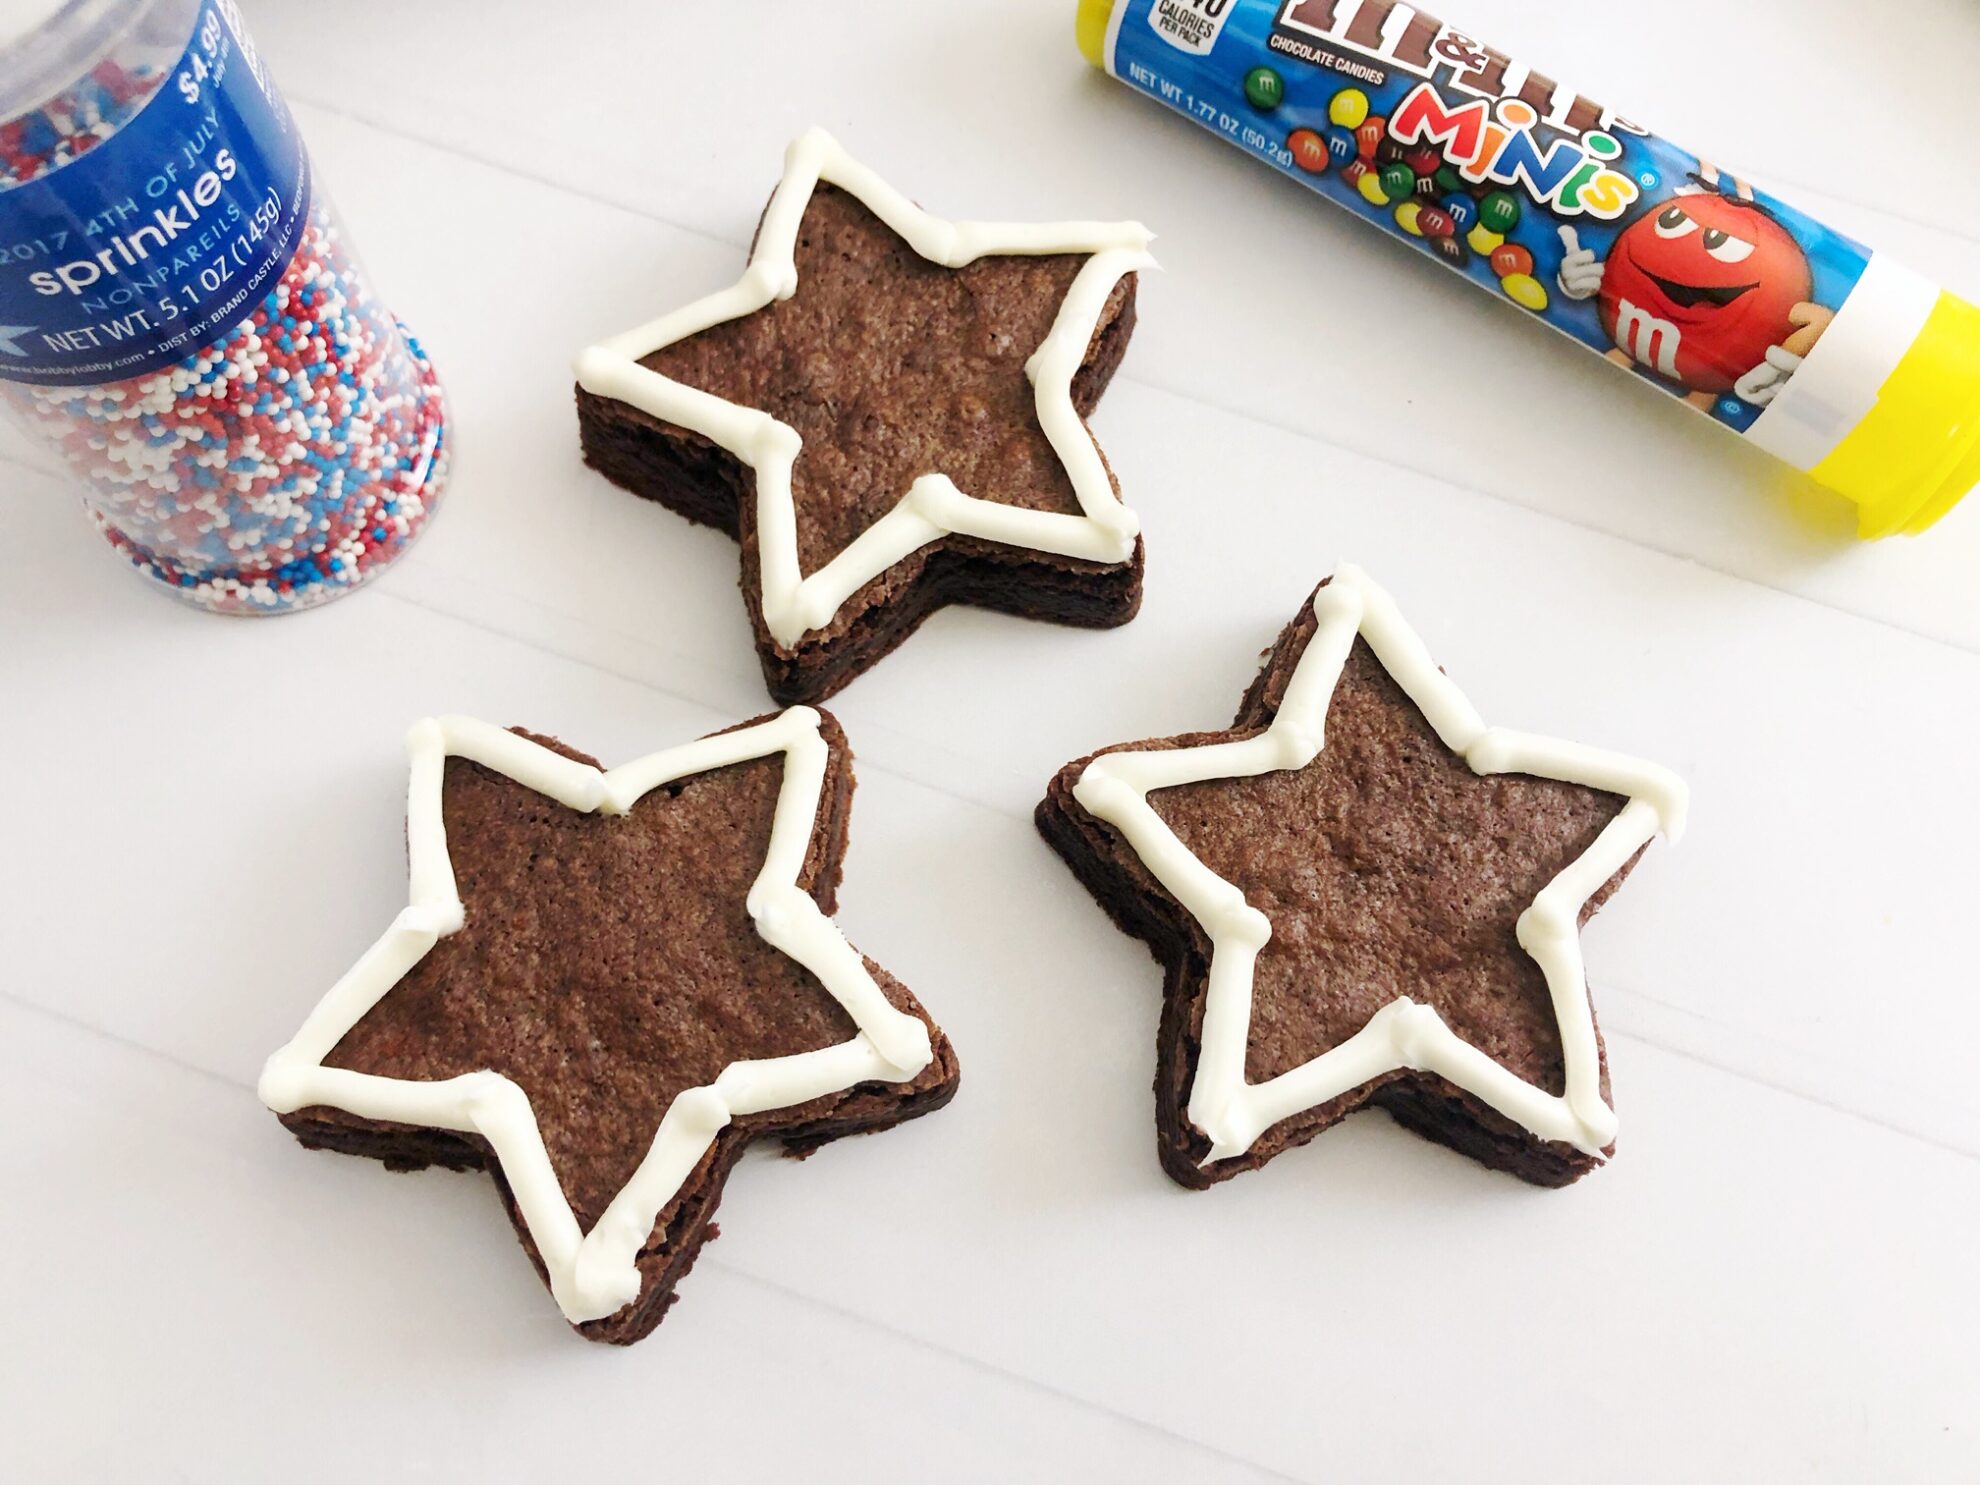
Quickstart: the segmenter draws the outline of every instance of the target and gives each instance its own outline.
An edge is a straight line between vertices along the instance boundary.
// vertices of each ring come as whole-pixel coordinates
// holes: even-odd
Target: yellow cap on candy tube
[[[1859,535],[1866,538],[1924,531],[1980,482],[1980,308],[1942,290],[1916,338],[1884,382],[1874,405],[1810,472],[1814,479],[1857,504]]]
[[[1806,354],[1813,357],[1794,378],[1794,387],[1752,427],[1748,436],[1857,507],[1858,534],[1865,539],[1924,531],[1980,484],[1980,307],[1928,284],[1877,255],[1865,276],[1877,292],[1853,292],[1842,312],[1850,330]],[[1074,32],[1080,51],[1091,64],[1104,71],[1110,24],[1127,0],[1079,0]]]
[[[1106,33],[1113,7],[1113,0],[1080,0],[1076,23],[1076,39],[1082,53],[1092,66],[1105,70],[1104,49]]]

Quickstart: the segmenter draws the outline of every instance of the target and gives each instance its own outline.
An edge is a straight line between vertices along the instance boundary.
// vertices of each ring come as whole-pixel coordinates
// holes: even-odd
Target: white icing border
[[[1103,754],[1084,769],[1073,791],[1081,808],[1118,828],[1144,864],[1209,934],[1212,945],[1201,1049],[1186,1113],[1213,1143],[1205,1164],[1243,1154],[1269,1127],[1396,1069],[1426,1070],[1442,1075],[1543,1139],[1562,1142],[1599,1157],[1616,1136],[1616,1115],[1601,1096],[1599,1052],[1578,935],[1578,917],[1588,898],[1658,832],[1674,840],[1682,833],[1688,789],[1672,772],[1648,762],[1547,737],[1489,727],[1436,663],[1389,596],[1355,566],[1343,565],[1312,600],[1318,625],[1296,665],[1270,728],[1255,737],[1188,748]],[[1565,1094],[1556,1097],[1527,1082],[1457,1036],[1432,1007],[1399,996],[1344,1043],[1259,1085],[1245,1081],[1255,959],[1271,935],[1270,920],[1184,846],[1148,802],[1149,792],[1188,783],[1303,768],[1321,752],[1329,703],[1357,633],[1449,747],[1478,774],[1519,773],[1576,783],[1627,796],[1629,801],[1584,853],[1550,881],[1518,919],[1518,941],[1545,974],[1562,1039],[1566,1068]]]
[[[636,1298],[642,1285],[635,1261],[658,1216],[732,1117],[791,1106],[865,1082],[908,1082],[933,1060],[928,1027],[887,1001],[854,948],[797,882],[816,826],[829,752],[816,710],[796,706],[765,722],[661,751],[605,772],[487,723],[456,716],[422,720],[409,731],[409,905],[313,1010],[293,1039],[269,1058],[258,1082],[259,1097],[278,1114],[323,1104],[369,1119],[480,1134],[492,1145],[565,1315],[574,1323],[610,1316]],[[386,1078],[321,1065],[345,1034],[443,938],[465,923],[446,840],[442,804],[445,759],[468,758],[572,809],[614,815],[627,813],[647,792],[678,779],[782,752],[784,768],[764,862],[747,896],[747,909],[761,937],[808,969],[856,1022],[859,1034],[835,1046],[781,1058],[730,1063],[711,1085],[685,1090],[672,1101],[641,1164],[588,1233],[582,1233],[550,1161],[525,1090],[502,1074],[484,1070],[433,1083]]]
[[[950,221],[926,213],[849,155],[824,130],[814,128],[792,143],[745,273],[734,285],[582,351],[574,364],[581,387],[708,437],[754,469],[763,617],[775,641],[787,648],[830,622],[848,597],[913,552],[951,532],[1094,562],[1117,563],[1130,559],[1139,530],[1138,520],[1117,498],[1103,461],[1072,403],[1071,387],[1110,293],[1122,276],[1155,263],[1146,250],[1151,234],[1138,223],[1067,222],[1038,224]],[[794,253],[805,208],[820,180],[849,191],[929,262],[956,269],[987,255],[1090,254],[1060,307],[1054,326],[1026,364],[1040,424],[1067,472],[1083,515],[1036,511],[971,497],[940,472],[918,477],[895,507],[818,571],[801,576],[791,477],[802,443],[796,430],[758,409],[743,407],[641,367],[639,359],[687,337],[792,297],[799,283]]]

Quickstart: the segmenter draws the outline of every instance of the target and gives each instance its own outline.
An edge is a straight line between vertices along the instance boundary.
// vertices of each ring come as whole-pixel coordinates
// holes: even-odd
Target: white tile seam
[[[1297,1482],[1298,1478],[1149,1420],[1064,1390],[1047,1382],[966,1352],[942,1345],[912,1332],[733,1265],[711,1252],[698,1259],[698,1264],[791,1302],[1052,1398],[1077,1409],[1099,1415],[1177,1446],[1208,1455],[1220,1461],[1249,1469],[1270,1480]],[[0,989],[0,1001],[80,1033],[102,1039],[120,1050],[154,1059],[166,1068],[215,1084],[252,1102],[253,1088],[221,1074],[158,1051],[66,1013],[17,998],[10,992]]]
[[[786,1285],[730,1266],[715,1258],[710,1264],[726,1273],[778,1295],[792,1298],[1000,1378],[1104,1415],[1175,1444],[1254,1471],[1271,1480],[1297,1482],[1299,1477],[1283,1473],[1252,1458],[1241,1456],[1154,1422],[1063,1390],[1005,1366],[940,1345],[906,1330],[827,1301],[807,1295]]]
[[[1616,1022],[1612,1014],[1601,1022],[1604,1039],[1610,1042],[1632,1042],[1655,1049],[1678,1060],[1706,1068],[1796,1102],[1808,1104],[1965,1159],[1980,1161],[1980,1146],[1941,1136],[1854,1105],[1839,1103],[1787,1080],[1760,1074],[1690,1048],[1670,1043]],[[1613,1011],[1617,1000],[1641,999],[1655,1005],[1661,1003],[1610,981],[1592,988],[1598,1002],[1606,997]],[[1626,1088],[1618,1096],[1626,1100],[1627,1073],[1620,1077]],[[1796,1058],[1802,1055],[1789,1051],[1783,1054]],[[1680,1009],[1676,1014],[1695,1016]]]
[[[0,464],[28,473],[59,480],[63,475],[58,466],[39,464],[10,448],[0,446]]]
[[[101,1026],[67,1011],[28,999],[9,989],[0,986],[0,1003],[19,1011],[32,1014],[77,1032],[92,1036],[116,1048],[151,1059],[170,1069],[218,1087],[252,1096],[253,1089],[224,1073],[147,1044],[123,1033]]]
[[[1718,565],[1706,557],[1598,526],[1479,486],[1454,483],[1444,471],[1429,465],[1417,465],[1219,403],[1215,400],[1128,373],[1117,373],[1117,378],[1157,396],[1163,396],[1269,430],[1286,437],[1304,440],[1383,468],[1401,471],[1454,491],[1486,500],[1571,530],[1665,560],[1685,563],[1727,580],[1802,603],[1822,611],[1952,651],[1969,659],[1980,659],[1980,648],[1946,635],[1922,629]],[[1917,538],[1895,537],[1886,540],[1931,540],[1929,534]]]

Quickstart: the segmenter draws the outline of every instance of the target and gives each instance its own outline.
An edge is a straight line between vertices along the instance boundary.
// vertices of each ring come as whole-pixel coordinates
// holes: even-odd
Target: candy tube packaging
[[[139,571],[209,611],[271,615],[306,607],[347,591],[394,560],[424,528],[444,484],[448,460],[444,396],[420,347],[377,298],[312,170],[292,115],[261,64],[233,0],[27,0],[1,12],[0,67],[0,403],[73,474],[92,520]]]
[[[1386,0],[1081,0],[1076,35],[1089,60],[1117,79],[1165,104],[1724,425],[1855,502],[1864,536],[1924,530],[1980,480],[1980,309],[1536,70],[1409,5]]]

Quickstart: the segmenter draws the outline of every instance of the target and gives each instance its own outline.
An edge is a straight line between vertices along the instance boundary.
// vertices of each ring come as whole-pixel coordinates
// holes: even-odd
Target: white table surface
[[[1737,444],[1080,64],[1065,3],[663,4],[261,3],[249,13],[377,277],[432,349],[453,393],[460,460],[444,513],[411,559],[361,597],[278,623],[221,622],[171,605],[120,569],[36,450],[0,442],[0,743],[10,781],[0,882],[0,1474],[11,1479],[575,1478],[873,1480],[1943,1480],[1979,1478],[1980,981],[1971,926],[1980,898],[1980,504],[1920,540],[1855,545],[1846,513]],[[614,762],[766,709],[726,540],[614,489],[578,464],[567,360],[576,346],[732,279],[788,138],[817,121],[936,211],[991,216],[1137,215],[1161,234],[1136,339],[1094,425],[1149,533],[1148,602],[1132,626],[1094,635],[954,609],[835,702],[861,760],[842,924],[917,990],[959,1046],[965,1091],[937,1118],[791,1166],[753,1156],[731,1180],[722,1228],[660,1332],[630,1352],[579,1343],[533,1278],[484,1177],[410,1176],[299,1149],[252,1096],[258,1065],[402,902],[403,728],[440,709],[551,729]],[[1338,558],[1374,571],[1490,718],[1656,757],[1693,782],[1692,835],[1652,854],[1586,940],[1624,1132],[1615,1164],[1566,1192],[1535,1192],[1366,1116],[1210,1195],[1183,1193],[1155,1165],[1149,1091],[1160,976],[1035,838],[1029,812],[1053,768],[1099,743],[1221,723],[1277,627]],[[1980,205],[1968,123],[1980,10],[1939,0],[1665,0],[1611,26],[1561,1],[1468,0],[1459,20],[1978,297]],[[1621,472],[1596,479],[1563,428],[1620,450]]]

